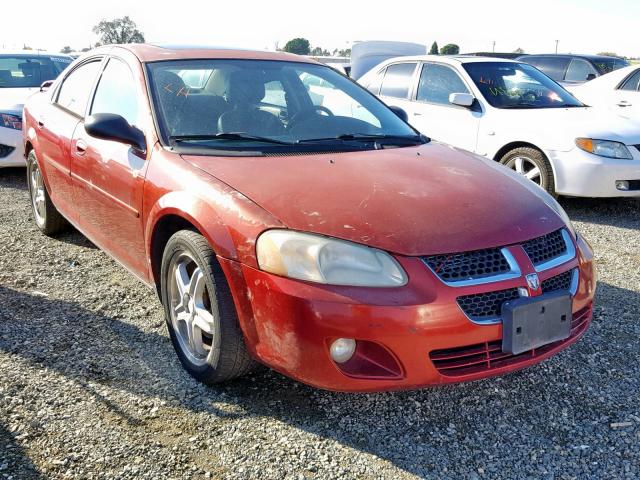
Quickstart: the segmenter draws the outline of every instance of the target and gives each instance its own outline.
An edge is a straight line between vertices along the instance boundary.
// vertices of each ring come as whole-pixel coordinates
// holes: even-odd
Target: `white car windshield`
[[[507,62],[474,62],[464,64],[465,69],[489,104],[497,108],[508,109],[580,107],[585,106],[558,84],[537,69],[527,64]]]
[[[236,149],[249,146],[262,149],[272,147],[287,148],[313,145],[348,144],[355,148],[379,148],[372,145],[410,146],[425,141],[418,133],[375,97],[358,85],[329,67],[303,62],[212,59],[197,60],[164,61],[146,64],[155,114],[166,143],[181,146],[187,145],[219,149]]]
[[[61,56],[55,56],[31,54],[20,54],[14,55],[0,54],[0,88],[28,88],[39,87],[44,81],[56,79],[61,72],[72,62],[72,58]]]

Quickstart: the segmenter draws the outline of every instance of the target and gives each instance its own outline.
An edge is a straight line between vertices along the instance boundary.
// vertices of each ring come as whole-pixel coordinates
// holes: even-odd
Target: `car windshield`
[[[337,143],[346,148],[363,149],[409,146],[426,141],[420,135],[370,93],[331,68],[317,64],[280,61],[211,59],[199,60],[162,61],[147,64],[148,77],[155,114],[165,143],[177,148],[247,149],[260,150],[274,148],[310,149],[333,146]]]
[[[603,59],[599,58],[591,62],[594,64],[600,75],[604,75],[605,74],[613,71],[630,65],[628,61],[618,58],[607,58]]]
[[[39,87],[44,81],[53,80],[72,62],[71,58],[60,56],[38,55],[0,55],[0,88],[26,88]]]
[[[527,64],[507,62],[479,62],[477,63],[465,63],[464,67],[484,97],[493,107],[505,109],[510,108],[545,108],[578,107],[584,106],[568,92],[544,74],[535,68]]]

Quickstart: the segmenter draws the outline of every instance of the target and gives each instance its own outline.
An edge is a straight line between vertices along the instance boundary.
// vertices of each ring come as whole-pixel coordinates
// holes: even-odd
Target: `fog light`
[[[332,343],[330,347],[330,353],[333,360],[337,363],[344,363],[351,359],[351,358],[355,352],[356,346],[356,342],[354,339],[344,338],[339,338]]]
[[[617,190],[628,191],[629,189],[629,181],[619,180],[618,180],[615,182]]]

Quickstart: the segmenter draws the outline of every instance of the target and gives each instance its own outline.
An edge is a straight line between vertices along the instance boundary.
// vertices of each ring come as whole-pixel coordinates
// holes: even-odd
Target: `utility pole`
[[[558,46],[559,40],[555,40],[556,45],[555,48],[555,52],[557,55],[558,51]]]
[[[492,52],[495,53],[495,46],[496,42],[494,39],[493,43]]]

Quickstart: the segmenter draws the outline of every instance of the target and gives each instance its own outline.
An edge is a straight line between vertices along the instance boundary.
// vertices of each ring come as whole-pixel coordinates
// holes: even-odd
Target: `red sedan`
[[[51,236],[70,223],[158,293],[164,306],[170,338],[185,369],[198,380],[211,384],[237,377],[259,362],[303,382],[331,390],[366,391],[413,388],[503,374],[544,360],[579,339],[591,320],[595,281],[592,252],[555,200],[538,187],[494,162],[430,141],[408,125],[402,111],[390,109],[365,90],[332,69],[300,57],[278,53],[133,45],[102,47],[75,61],[50,88],[30,98],[23,114],[29,185],[36,225]],[[401,79],[389,78],[389,85],[402,90]]]

